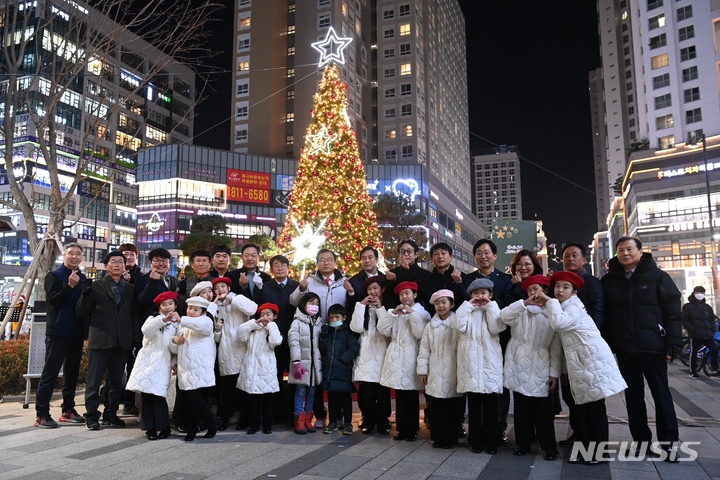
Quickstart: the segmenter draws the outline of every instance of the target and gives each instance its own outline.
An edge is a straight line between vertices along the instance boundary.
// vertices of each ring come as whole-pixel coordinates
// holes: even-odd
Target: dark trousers
[[[135,352],[134,356],[131,351],[127,356],[125,371],[126,373],[126,378],[129,379],[133,369],[135,361],[136,356],[140,349],[139,347]],[[127,407],[131,407],[135,406],[135,392],[128,390],[124,390],[122,398],[122,403]]]
[[[216,419],[211,410],[207,400],[207,396],[208,392],[203,392],[207,389],[198,389],[196,390],[187,390],[178,392],[178,397],[183,396],[186,406],[185,411],[184,426],[188,434],[193,434],[206,429],[216,424]]]
[[[453,445],[457,444],[458,434],[458,424],[461,419],[458,415],[459,410],[464,410],[465,395],[461,397],[442,398],[432,397],[428,407],[428,414],[430,418],[431,439],[441,445]]]
[[[591,442],[599,442],[608,441],[609,437],[609,430],[604,398],[586,404],[578,405],[574,405],[577,417],[577,427],[575,431],[578,441],[582,442],[586,449]],[[591,461],[594,458],[587,458],[583,460]]]
[[[172,424],[177,428],[184,430],[187,430],[184,423],[187,416],[187,401],[186,396],[183,391],[179,388],[179,384],[176,376],[175,384],[176,382],[176,395],[175,402],[173,407],[172,416]]]
[[[227,419],[233,416],[234,411],[239,410],[239,391],[236,386],[239,374],[233,374],[235,375],[217,376],[218,403],[217,416],[222,419]]]
[[[351,425],[352,421],[352,397],[350,392],[328,392],[328,405],[329,419],[330,423],[335,423],[344,416],[343,420],[346,425]]]
[[[644,397],[644,384],[646,380],[655,404],[656,416],[656,431],[658,442],[677,442],[679,438],[678,425],[674,405],[668,384],[666,358],[664,353],[617,353],[618,364],[620,371],[628,386],[625,392],[626,402],[630,432],[634,440],[638,442],[651,442],[652,434],[647,422],[647,410]]]
[[[395,389],[396,401],[396,428],[397,432],[407,436],[414,434],[419,430],[419,409],[420,405],[419,398],[419,391],[415,390],[399,390]]]
[[[316,419],[320,419],[324,420],[327,415],[327,411],[324,404],[324,391],[320,385],[319,385],[314,388],[316,388],[313,406],[313,413]]]
[[[551,396],[545,397],[531,397],[513,391],[515,431],[517,447],[528,451],[535,433],[542,449],[548,454],[557,452],[556,441],[554,429],[554,404]]]
[[[473,447],[482,448],[484,444],[485,448],[497,448],[500,441],[501,431],[498,416],[498,394],[494,393],[486,394],[467,392],[468,414],[468,443]]]
[[[96,421],[100,419],[99,407],[101,400],[99,392],[103,376],[107,372],[106,382],[107,402],[104,407],[103,418],[108,419],[116,417],[122,392],[122,378],[128,352],[117,347],[106,349],[88,349],[88,371],[85,396],[86,419]]]
[[[82,357],[84,340],[80,338],[71,338],[52,336],[46,336],[45,341],[46,349],[45,362],[38,386],[36,397],[36,409],[37,415],[47,415],[50,411],[50,402],[60,370],[64,366],[62,388],[63,403],[61,407],[63,411],[75,408],[75,395],[80,365]]]
[[[141,393],[142,400],[141,409],[142,421],[146,431],[170,431],[169,412],[166,398],[147,393]]]
[[[507,420],[510,408],[511,399],[510,394],[510,390],[504,387],[502,394],[498,394],[497,398],[498,402],[497,411],[498,409],[499,424],[502,432],[507,431],[508,424]]]
[[[365,428],[371,429],[378,425],[383,425],[387,423],[389,415],[385,415],[386,411],[386,405],[390,399],[390,389],[377,383],[371,382],[360,382],[358,397],[358,402],[362,417],[362,423]]]
[[[697,355],[698,351],[702,346],[706,346],[709,350],[709,360],[711,369],[717,371],[718,369],[718,351],[716,343],[714,339],[707,339],[691,338],[691,354],[690,358],[691,366],[691,372],[696,375],[697,371],[697,361],[698,363]]]
[[[270,430],[272,423],[273,399],[274,393],[266,393],[264,394],[248,394],[249,404],[250,409],[249,420],[250,428],[256,430],[262,425],[263,430]]]
[[[577,428],[577,413],[575,408],[576,404],[572,395],[571,389],[568,381],[567,383],[561,383],[561,388],[562,398],[568,407],[569,415],[569,423],[572,430],[575,431]]]

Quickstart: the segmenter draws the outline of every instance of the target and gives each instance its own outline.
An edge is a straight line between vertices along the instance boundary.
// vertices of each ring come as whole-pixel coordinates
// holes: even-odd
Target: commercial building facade
[[[487,232],[491,230],[493,221],[522,220],[522,207],[520,163],[516,148],[512,146],[502,146],[497,148],[481,150],[473,152],[472,162],[473,210]]]

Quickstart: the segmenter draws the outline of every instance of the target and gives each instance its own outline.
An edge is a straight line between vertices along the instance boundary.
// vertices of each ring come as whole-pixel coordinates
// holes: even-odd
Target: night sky
[[[588,73],[600,65],[597,28],[596,2],[587,0],[562,0],[555,2],[468,0],[460,0],[466,23],[467,37],[470,150],[508,144],[517,146],[521,157],[523,215],[526,220],[541,219],[550,245],[577,242],[590,243],[595,230],[595,203],[592,140],[588,83]],[[204,92],[209,98],[196,109],[198,116],[195,123],[196,144],[228,150],[230,143],[229,118],[231,111],[231,49],[233,45],[232,2],[227,2],[230,6],[224,13],[216,14],[217,20],[212,23],[212,43],[219,54],[208,61],[211,81]],[[203,88],[198,79],[197,90]]]

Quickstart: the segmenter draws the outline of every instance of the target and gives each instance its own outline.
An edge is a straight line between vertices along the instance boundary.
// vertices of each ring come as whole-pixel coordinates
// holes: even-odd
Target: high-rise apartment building
[[[27,99],[15,112],[14,123],[12,171],[0,166],[0,197],[4,202],[0,214],[11,218],[18,231],[6,233],[0,240],[4,263],[28,265],[33,256],[28,239],[31,235],[43,236],[49,223],[53,189],[59,189],[71,198],[65,207],[63,239],[84,245],[84,265],[101,267],[103,256],[123,243],[134,243],[137,231],[137,192],[135,156],[142,148],[168,143],[192,143],[195,89],[195,72],[85,3],[73,1],[41,2],[17,1],[14,6],[22,15],[8,15],[14,8],[0,7],[0,34],[15,41],[1,55],[17,55],[21,48],[19,40],[23,31],[29,42],[22,52],[23,63],[17,75],[8,71],[6,63],[0,62],[0,117],[4,122],[7,103]],[[38,232],[29,231],[21,212],[8,206],[13,198],[8,178],[14,176],[33,203]],[[36,120],[53,114],[54,158],[47,161],[38,145],[51,137],[37,127]],[[47,164],[57,163],[58,179],[52,181]],[[57,86],[53,69],[63,72],[65,85]],[[90,177],[73,186],[80,167]],[[9,95],[11,82],[16,82],[17,93]],[[0,150],[4,151],[9,142],[1,138]],[[62,91],[62,95],[52,93],[54,87]],[[93,200],[99,190],[105,192]]]
[[[596,141],[595,160],[600,174],[606,173],[608,181],[596,182],[604,191],[598,190],[598,217],[607,216],[616,180],[625,174],[629,152],[637,150],[668,150],[691,139],[699,139],[702,133],[711,136],[720,133],[720,84],[717,67],[717,56],[720,51],[720,2],[703,0],[598,0],[599,32],[602,66],[595,76],[597,87],[591,82],[591,100],[594,116],[602,117],[602,122],[593,122],[594,136],[604,136],[602,141]]]
[[[354,40],[345,51],[345,64],[340,66],[343,81],[348,85],[348,115],[357,135],[362,161],[368,164],[423,165],[456,195],[459,201],[468,207],[471,202],[470,184],[465,41],[465,22],[457,0],[261,0],[239,0],[236,4],[236,24],[234,52],[234,110],[231,145],[234,152],[299,158],[311,116],[312,102],[321,75],[317,52],[310,44],[324,38],[331,26],[339,36]]]
[[[493,220],[522,220],[522,207],[520,169],[519,157],[514,146],[501,146],[501,147],[476,151],[472,157],[473,201],[473,210],[487,232],[492,231]]]

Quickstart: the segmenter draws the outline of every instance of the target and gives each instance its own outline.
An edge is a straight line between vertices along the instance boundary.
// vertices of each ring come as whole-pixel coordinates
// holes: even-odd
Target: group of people
[[[241,249],[243,267],[230,271],[230,248],[223,246],[190,254],[191,276],[179,280],[169,274],[170,253],[162,247],[149,252],[151,271],[143,274],[136,265],[138,249],[128,243],[105,257],[107,276],[92,282],[78,270],[83,246],[66,244],[62,266],[46,276],[47,314],[46,361],[37,394],[35,427],[54,428],[49,402],[60,368],[64,364],[61,422],[85,423],[89,430],[125,424],[117,415],[123,399],[126,413],[132,413],[134,392],[141,392],[141,422],[148,439],[166,438],[173,424],[192,441],[202,429],[208,439],[228,428],[231,418],[239,412],[238,429],[269,434],[275,421],[292,416],[294,431],[352,434],[352,394],[356,391],[363,433],[390,433],[391,389],[395,395],[395,440],[415,441],[419,430],[420,390],[425,391],[425,418],[434,448],[450,448],[458,443],[467,410],[468,442],[473,452],[496,454],[499,444],[505,442],[511,391],[514,399],[515,455],[525,455],[536,438],[549,461],[559,457],[553,424],[556,408],[554,399],[558,388],[569,408],[573,435],[558,443],[565,448],[581,441],[588,455],[570,460],[595,465],[604,459],[591,445],[609,439],[604,399],[624,390],[636,455],[645,454],[652,438],[643,395],[646,381],[655,400],[658,440],[669,453],[678,447],[678,427],[668,383],[665,351],[681,340],[681,294],[668,275],[658,268],[637,238],[622,237],[602,282],[585,271],[586,253],[583,244],[567,244],[563,250],[563,271],[546,276],[533,250],[517,252],[507,274],[496,268],[497,246],[489,239],[480,239],[472,249],[479,269],[465,274],[453,266],[453,247],[441,242],[430,247],[432,271],[418,266],[419,246],[411,239],[398,243],[398,266],[383,273],[378,270],[378,250],[368,246],[360,252],[362,271],[348,278],[337,266],[337,254],[324,248],[317,253],[317,270],[299,282],[289,278],[289,259],[278,254],[269,261],[272,277],[258,268],[260,247],[247,243]],[[88,373],[84,416],[75,411],[75,391],[84,339],[88,340]],[[178,393],[170,420],[166,401],[172,372],[176,373]],[[217,418],[208,404],[208,387],[216,387]],[[127,393],[122,390],[122,376],[128,367]]]

